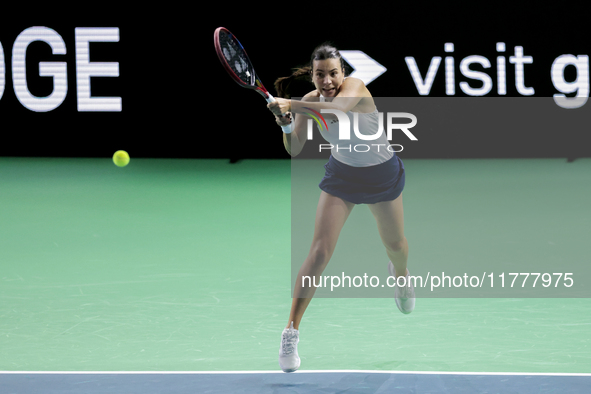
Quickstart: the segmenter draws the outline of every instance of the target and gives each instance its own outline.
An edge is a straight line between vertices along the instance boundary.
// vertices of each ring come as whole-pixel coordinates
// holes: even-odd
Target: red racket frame
[[[240,86],[257,91],[266,99],[270,98],[270,94],[259,79],[249,58],[244,48],[236,36],[227,29],[223,27],[218,27],[214,33],[214,44],[216,51],[218,57],[223,66],[233,80],[237,82]],[[234,38],[247,58],[253,73],[254,84],[248,84],[241,80],[234,72],[227,62],[221,48],[219,41],[219,35],[222,30]]]

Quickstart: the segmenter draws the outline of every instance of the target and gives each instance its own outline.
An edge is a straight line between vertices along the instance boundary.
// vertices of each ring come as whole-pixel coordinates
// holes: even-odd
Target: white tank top
[[[386,130],[382,130],[380,137],[374,140],[364,140],[359,138],[354,131],[356,124],[361,135],[375,135],[381,126],[383,128],[383,120],[377,109],[370,113],[357,113],[349,111],[346,114],[349,118],[351,130],[350,135],[350,140],[339,140],[339,124],[337,120],[327,121],[328,131],[321,129],[321,134],[326,141],[332,145],[331,154],[334,158],[343,163],[355,167],[365,167],[377,165],[387,161],[393,157],[394,153],[388,150],[389,144],[387,137]],[[320,94],[320,101],[324,102],[325,98]]]

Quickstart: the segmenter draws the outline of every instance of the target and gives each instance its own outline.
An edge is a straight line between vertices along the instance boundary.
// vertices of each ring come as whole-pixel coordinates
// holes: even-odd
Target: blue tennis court
[[[288,374],[275,371],[261,372],[239,371],[235,372],[172,372],[90,373],[4,373],[0,375],[2,386],[0,392],[4,394],[69,393],[97,393],[129,394],[176,393],[180,394],[199,393],[389,393],[395,392],[414,393],[522,393],[526,394],[555,393],[586,393],[591,385],[591,374],[524,374],[456,373],[365,371],[304,371]]]

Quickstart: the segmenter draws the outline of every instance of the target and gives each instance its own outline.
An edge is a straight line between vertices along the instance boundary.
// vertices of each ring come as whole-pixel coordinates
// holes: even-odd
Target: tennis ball
[[[114,164],[120,167],[124,167],[129,163],[130,159],[130,158],[127,152],[122,150],[118,150],[113,156],[113,160]]]

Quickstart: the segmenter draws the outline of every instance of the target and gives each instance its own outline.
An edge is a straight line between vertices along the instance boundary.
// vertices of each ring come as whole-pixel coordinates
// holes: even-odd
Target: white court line
[[[299,370],[289,374],[316,373],[365,373],[388,374],[406,374],[429,375],[481,375],[504,376],[576,376],[591,377],[591,373],[545,373],[511,372],[460,372],[438,371],[399,371],[365,370]],[[274,370],[272,371],[0,371],[0,375],[19,374],[63,374],[82,375],[86,374],[103,375],[117,375],[152,374],[156,375],[161,374],[190,374],[197,375],[208,374],[284,374],[284,371]]]

